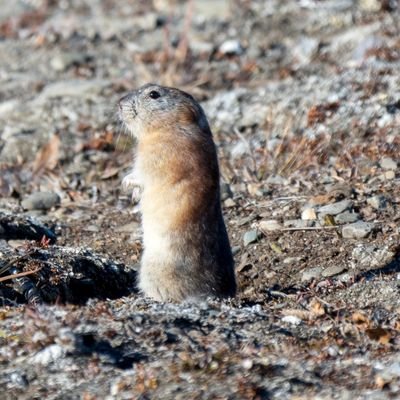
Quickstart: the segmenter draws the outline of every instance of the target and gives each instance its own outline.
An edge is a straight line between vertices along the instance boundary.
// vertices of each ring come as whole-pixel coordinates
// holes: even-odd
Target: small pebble
[[[386,170],[396,170],[397,168],[397,162],[395,162],[392,158],[388,157],[385,157],[381,159],[380,164],[381,168],[382,168]]]
[[[347,269],[348,268],[344,265],[334,265],[332,266],[331,266],[322,271],[322,276],[325,277],[329,277],[337,275],[341,273]]]
[[[239,41],[237,40],[227,40],[220,45],[219,50],[222,53],[226,55],[239,55],[243,53],[243,49]]]
[[[386,171],[384,175],[385,179],[390,180],[394,179],[395,177],[395,172],[392,170],[388,170],[390,171]]]
[[[235,201],[231,198],[227,198],[223,203],[225,207],[230,208],[236,206],[236,205]]]
[[[382,6],[379,0],[360,0],[359,3],[359,7],[360,7],[362,11],[373,12],[378,12],[381,8]]]
[[[221,183],[220,189],[221,195],[221,201],[224,201],[228,199],[233,197],[233,194],[229,184],[227,183]]]
[[[329,346],[327,350],[328,354],[332,357],[336,357],[339,353],[338,347],[336,346]]]
[[[367,199],[367,204],[368,204],[372,207],[377,210],[380,210],[386,208],[387,202],[385,196],[381,195],[377,195]]]
[[[241,248],[240,246],[233,246],[231,250],[233,255],[234,255],[234,256],[240,252]]]
[[[386,109],[389,114],[394,114],[400,110],[400,99],[394,102],[395,103],[390,103],[386,104]]]
[[[29,385],[29,383],[26,377],[27,376],[23,374],[15,371],[16,372],[11,373],[10,377],[10,381],[14,384],[12,385],[19,387],[23,389],[28,387]]]
[[[301,262],[302,258],[303,257],[288,257],[282,260],[283,265],[284,264],[297,264]]]
[[[56,71],[60,72],[66,70],[73,65],[79,65],[91,60],[91,58],[88,54],[78,53],[62,53],[57,55],[50,60],[50,66]]]
[[[247,370],[250,370],[253,366],[253,361],[250,359],[244,359],[242,362],[242,367]]]
[[[57,193],[51,192],[35,192],[30,195],[21,202],[22,207],[26,210],[47,210],[52,208],[60,203],[60,198]]]
[[[317,218],[316,212],[314,208],[307,208],[302,212],[301,217],[301,219],[304,220],[316,220]]]
[[[297,220],[288,220],[284,221],[284,227],[290,227],[300,229],[308,227],[313,226],[313,221],[309,220],[303,220],[299,219]]]
[[[312,280],[320,277],[322,272],[322,267],[317,267],[309,269],[303,271],[301,279],[304,282]]]
[[[137,230],[140,226],[141,225],[137,222],[136,221],[123,225],[119,226],[114,229],[116,233],[117,232],[126,233],[131,233]],[[97,229],[98,232],[98,227],[96,227]]]
[[[299,317],[290,315],[289,315],[282,317],[282,322],[285,322],[296,326],[302,323],[302,321]]]
[[[344,212],[339,214],[334,217],[335,223],[338,224],[347,224],[355,222],[359,220],[360,218],[359,214],[348,211],[346,211]]]
[[[8,240],[8,242],[7,242],[9,246],[16,249],[26,245],[27,242],[24,240]],[[1,231],[0,233],[1,235]]]
[[[374,225],[375,224],[366,222],[360,221],[344,226],[342,229],[342,234],[343,238],[351,238],[358,239],[367,237],[372,231],[374,229]]]
[[[263,231],[273,231],[282,229],[282,225],[276,220],[264,220],[259,222],[259,228]]]
[[[243,237],[243,241],[245,246],[249,246],[248,245],[257,241],[259,237],[259,234],[257,230],[250,230],[245,233]]]

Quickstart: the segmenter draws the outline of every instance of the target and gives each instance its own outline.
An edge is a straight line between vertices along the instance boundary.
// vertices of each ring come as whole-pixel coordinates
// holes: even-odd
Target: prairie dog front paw
[[[136,177],[134,173],[129,174],[123,178],[122,183],[122,187],[125,192],[132,190],[132,202],[134,203],[138,203],[140,199],[141,192],[141,188],[137,181]]]
[[[131,173],[129,174],[123,178],[122,183],[122,187],[124,191],[127,191],[134,188],[134,187],[139,186],[138,184],[134,173]]]

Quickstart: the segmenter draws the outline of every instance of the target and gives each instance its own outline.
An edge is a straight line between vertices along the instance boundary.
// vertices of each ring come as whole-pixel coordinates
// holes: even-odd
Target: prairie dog
[[[233,259],[220,205],[219,169],[216,150],[207,119],[202,108],[192,96],[178,89],[151,84],[147,84],[120,99],[119,103],[120,117],[131,133],[137,140],[137,151],[132,174],[128,175],[122,183],[126,186],[138,185],[141,189],[140,209],[142,216],[144,250],[139,275],[139,289],[147,296],[159,301],[181,301],[192,298],[197,299],[208,296],[229,297],[236,295],[236,287]]]

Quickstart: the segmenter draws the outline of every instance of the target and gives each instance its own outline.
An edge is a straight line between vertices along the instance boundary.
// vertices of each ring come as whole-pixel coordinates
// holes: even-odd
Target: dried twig
[[[23,272],[15,274],[5,276],[0,278],[0,282],[2,282],[13,279],[18,278],[36,273],[41,270],[42,267],[40,267],[34,270]]]
[[[341,227],[339,226],[322,226],[318,227],[292,227],[279,229],[282,231],[300,231],[305,230],[303,231],[321,230],[328,230],[337,229]]]

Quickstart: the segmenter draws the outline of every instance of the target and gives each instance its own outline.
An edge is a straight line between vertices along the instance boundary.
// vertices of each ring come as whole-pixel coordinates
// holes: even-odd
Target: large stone
[[[60,198],[57,193],[51,192],[37,192],[33,193],[21,202],[22,207],[27,210],[47,210],[59,204],[60,202]]]

